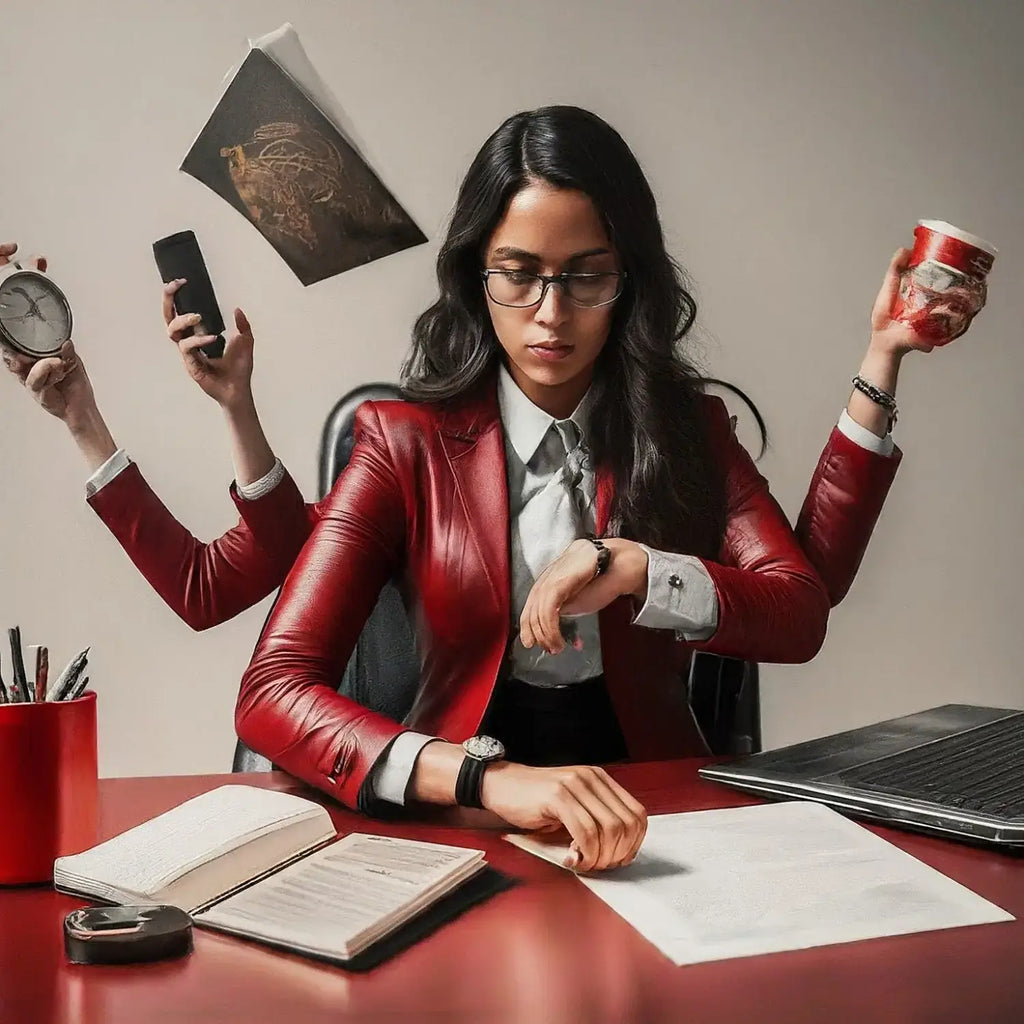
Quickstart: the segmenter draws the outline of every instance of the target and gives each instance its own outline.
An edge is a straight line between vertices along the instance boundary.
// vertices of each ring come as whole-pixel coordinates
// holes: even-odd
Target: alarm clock
[[[0,342],[18,352],[34,359],[57,355],[65,341],[70,339],[72,331],[72,315],[70,306],[62,290],[43,272],[13,262],[0,267]]]

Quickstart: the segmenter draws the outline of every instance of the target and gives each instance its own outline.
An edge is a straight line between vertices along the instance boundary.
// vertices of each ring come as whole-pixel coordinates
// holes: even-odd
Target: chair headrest
[[[354,422],[356,410],[364,401],[401,400],[401,394],[397,385],[383,382],[360,385],[342,397],[334,406],[327,417],[321,436],[319,467],[319,497],[324,497],[331,489],[336,480],[349,461],[354,444]]]

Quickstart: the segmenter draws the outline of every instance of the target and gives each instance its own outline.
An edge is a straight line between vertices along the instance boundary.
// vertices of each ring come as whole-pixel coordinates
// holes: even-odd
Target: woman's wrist
[[[227,395],[219,402],[221,409],[228,421],[249,422],[258,418],[254,397],[250,387],[246,387],[238,392]]]
[[[262,428],[255,405],[249,392],[248,401],[241,401],[236,404],[221,404],[228,428],[236,482],[241,486],[249,485],[265,477],[275,466],[275,456]]]
[[[116,444],[97,406],[94,404],[67,417],[65,423],[77,446],[84,457],[90,469],[94,471],[104,464],[117,450]]]
[[[874,333],[857,375],[868,383],[890,395],[895,396],[900,365],[905,352],[888,345]],[[847,406],[847,413],[856,423],[882,439],[890,433],[893,417],[889,410],[878,404],[861,391],[854,389]]]
[[[432,804],[454,806],[456,781],[466,755],[461,746],[441,740],[436,740],[426,744],[421,750],[415,763],[408,790],[409,799]]]
[[[861,377],[890,394],[895,394],[897,380],[902,360],[909,350],[894,348],[887,344],[877,336],[873,334],[859,371]]]
[[[611,565],[621,579],[620,590],[621,594],[631,596],[642,602],[646,599],[648,588],[648,554],[638,542],[619,538],[603,538],[603,542],[611,552]]]

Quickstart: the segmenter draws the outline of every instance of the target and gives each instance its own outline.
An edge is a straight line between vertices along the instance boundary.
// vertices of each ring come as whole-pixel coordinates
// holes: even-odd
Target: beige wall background
[[[868,313],[889,257],[921,217],[947,219],[1000,245],[988,306],[967,339],[948,350],[906,360],[900,388],[902,468],[854,590],[832,617],[826,648],[811,665],[763,670],[764,733],[770,747],[953,700],[1024,707],[1019,593],[1024,554],[1022,255],[1024,8],[1009,2],[846,0],[494,3],[442,0],[75,2],[5,3],[0,31],[1,107],[0,235],[47,254],[76,311],[76,337],[115,435],[174,512],[200,537],[212,538],[235,521],[227,493],[232,471],[218,409],[187,380],[163,331],[151,241],[186,226],[197,230],[223,306],[243,305],[257,331],[255,390],[268,434],[307,496],[314,496],[317,442],[323,418],[337,397],[361,381],[395,377],[414,315],[432,298],[435,248],[461,176],[485,136],[514,110],[557,101],[587,105],[615,124],[633,145],[659,196],[671,247],[697,281],[700,318],[693,342],[705,367],[748,388],[768,418],[774,444],[761,464],[785,510],[795,517],[821,447],[843,404],[867,339]],[[195,635],[163,607],[83,500],[84,467],[60,424],[44,416],[9,379],[0,381],[0,626],[20,623],[27,643],[45,642],[59,665],[88,643],[101,709],[101,772],[106,775],[226,771],[233,746],[232,712],[236,688],[267,609],[265,604],[210,632]],[[305,289],[249,223],[177,167],[246,43],[291,20],[311,57],[346,109],[378,170],[431,238],[431,243]]]

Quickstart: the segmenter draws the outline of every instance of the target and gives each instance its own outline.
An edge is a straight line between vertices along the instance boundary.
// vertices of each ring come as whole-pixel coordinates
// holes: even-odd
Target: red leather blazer
[[[458,742],[476,732],[491,695],[510,635],[509,517],[503,437],[495,390],[491,389],[450,409],[400,402],[366,403],[357,413],[355,447],[349,465],[320,509],[320,519],[289,575],[243,679],[236,709],[236,728],[243,741],[292,773],[353,806],[369,769],[403,726],[338,694],[334,689],[383,582],[401,571],[413,596],[423,668],[420,689],[408,720],[412,728]],[[825,636],[829,596],[752,461],[733,436],[724,404],[711,397],[705,399],[712,447],[726,471],[727,521],[720,562],[705,562],[718,593],[719,625],[712,639],[692,647],[730,656],[761,661],[805,661],[815,655]],[[632,626],[630,602],[621,598],[599,614],[605,679],[632,759],[657,759],[703,752],[681,681],[692,646],[676,640],[673,631]],[[604,532],[610,503],[609,479],[597,474],[597,528]]]
[[[169,606],[193,628],[205,629],[229,618],[262,599],[280,584],[317,519],[336,504],[335,496],[316,506],[304,504],[290,476],[269,494],[255,501],[236,500],[243,521],[209,545],[197,541],[166,509],[133,465],[88,500],[130,557]],[[825,581],[832,604],[843,597],[853,579],[902,455],[884,458],[863,449],[835,429],[823,450],[798,521],[796,535],[804,552]],[[461,466],[474,465],[489,444],[503,460],[493,408],[469,424],[484,447],[466,459],[474,444],[458,440],[459,425],[449,416],[437,440],[442,446],[444,464],[463,447]],[[378,423],[377,412],[366,411],[359,424],[363,440],[359,452],[383,434],[381,426],[366,432],[365,419]],[[614,623],[618,610],[614,604],[605,614],[601,632],[610,638],[629,621]],[[630,627],[625,632],[659,638],[664,646],[670,633]],[[708,401],[712,424],[723,425],[717,403]],[[497,462],[489,470],[504,487],[503,462]],[[676,662],[688,646],[668,644]],[[599,507],[606,515],[607,487],[599,493]],[[717,649],[724,635],[720,629],[707,649]],[[507,510],[503,501],[500,509],[507,537]],[[497,431],[495,438],[479,438],[489,430]],[[467,408],[462,417],[473,421],[475,415]],[[384,407],[389,425],[394,410]],[[344,744],[333,752],[344,755]],[[694,738],[687,724],[684,735]]]

